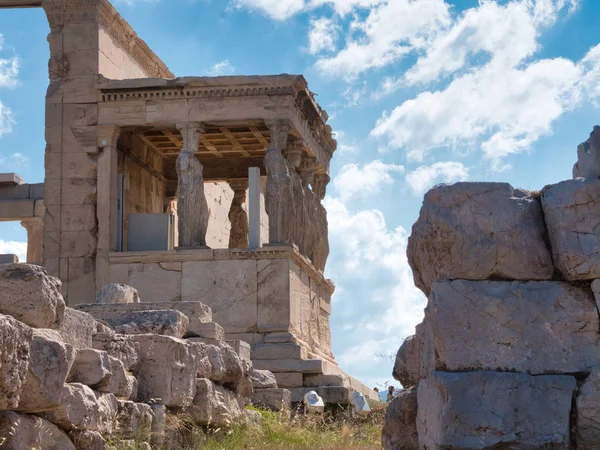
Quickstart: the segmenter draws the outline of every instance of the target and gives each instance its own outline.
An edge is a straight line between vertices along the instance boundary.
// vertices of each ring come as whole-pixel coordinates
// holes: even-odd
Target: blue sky
[[[117,8],[177,76],[194,75],[302,73],[328,113],[340,145],[332,164],[332,179],[325,202],[329,212],[331,252],[327,273],[338,285],[333,304],[332,329],[334,350],[343,369],[371,384],[391,382],[392,361],[378,355],[395,353],[404,336],[410,335],[421,318],[426,298],[414,287],[405,254],[410,229],[418,215],[424,192],[436,183],[459,181],[506,181],[520,188],[535,189],[570,177],[578,143],[586,140],[594,125],[599,123],[600,69],[599,1],[591,0],[249,0],[129,0],[115,3]],[[47,22],[41,9],[0,11],[0,172],[17,171],[29,182],[43,182],[44,126],[44,96],[47,83]],[[24,230],[17,224],[0,225],[0,252],[23,251]]]

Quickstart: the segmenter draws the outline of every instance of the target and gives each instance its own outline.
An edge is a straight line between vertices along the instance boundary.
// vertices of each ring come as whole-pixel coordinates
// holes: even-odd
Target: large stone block
[[[185,262],[183,266],[182,285],[182,300],[201,300],[212,308],[214,321],[223,326],[227,332],[240,333],[244,332],[255,331],[257,322],[257,260],[223,260],[214,261]],[[230,312],[236,310],[236,315]]]
[[[481,280],[496,278],[522,280],[546,280],[552,278],[554,268],[549,250],[546,245],[545,226],[539,199],[530,196],[504,183],[457,183],[452,185],[437,185],[425,195],[419,218],[413,226],[407,249],[408,259],[414,274],[415,284],[428,295],[432,283],[441,279],[463,279]]]
[[[275,376],[278,387],[286,388],[303,387],[303,374],[295,372],[281,372],[272,374]]]
[[[541,198],[555,265],[558,270],[566,280],[583,280],[600,278],[600,231],[597,226],[599,222],[600,206],[600,178],[591,178],[570,180],[548,186],[543,189]]]
[[[114,436],[120,439],[135,439],[139,441],[149,441],[151,437],[151,432],[153,417],[152,408],[150,405],[142,403],[135,403],[131,401],[118,401],[117,425]]]
[[[325,361],[317,359],[306,360],[294,359],[280,359],[278,360],[275,359],[271,360],[253,360],[253,364],[256,369],[263,370],[268,370],[274,373],[283,372],[296,372],[312,374],[319,374],[326,373],[330,365],[325,362]]]
[[[115,283],[111,283],[102,288],[96,295],[96,304],[102,304],[139,303],[140,301],[139,295],[136,289],[128,285]]]
[[[289,329],[291,317],[289,297],[290,299],[290,262],[286,259],[277,259],[273,260],[261,260],[257,261],[258,272],[257,283],[258,293],[257,297],[258,305],[258,321],[257,323],[258,331],[265,332],[271,332],[286,331]]]
[[[259,407],[278,411],[287,410],[291,410],[292,396],[290,390],[283,388],[261,388],[259,389],[255,389],[252,398],[252,404]]]
[[[136,373],[138,381],[138,401],[146,401],[159,398],[164,405],[170,407],[185,407],[190,405],[194,399],[196,386],[196,369],[194,353],[190,345],[179,339],[167,336],[153,335],[136,335],[133,340],[139,344],[139,351],[140,363]]]
[[[302,402],[305,394],[311,391],[315,391],[322,398],[325,403],[337,405],[337,404],[344,405],[350,404],[352,397],[354,391],[351,388],[339,386],[321,386],[319,387],[312,387],[292,388],[288,389],[291,393],[292,397],[291,399],[292,403],[297,403]]]
[[[93,344],[92,338],[97,328],[97,322],[92,316],[84,312],[67,307],[65,308],[64,319],[59,329],[59,331],[65,343],[71,344],[74,348],[79,349],[91,348]]]
[[[412,388],[403,391],[396,395],[389,404],[386,410],[384,423],[382,431],[382,447],[386,450],[419,450],[419,443],[416,423],[417,413],[417,388]]]
[[[576,400],[576,441],[579,449],[594,450],[600,450],[600,367],[596,367],[580,387],[577,393]]]
[[[279,344],[259,344],[254,346],[252,350],[252,359],[307,359],[307,352],[305,348],[298,344],[290,343],[281,343]]]
[[[95,304],[86,304],[78,305],[77,308],[91,314],[99,320],[109,321],[128,313],[153,310],[172,310],[179,311],[188,318],[189,322],[187,329],[187,336],[200,336],[207,324],[212,322],[212,310],[207,306],[200,302],[192,301],[185,301],[146,302],[142,301],[141,303],[115,304],[107,304],[103,305]]]
[[[244,404],[243,399],[221,386],[215,384],[207,379],[197,379],[197,392],[193,404],[188,411],[193,421],[202,425],[210,425],[216,427],[230,426],[234,424],[243,417],[243,408]]]
[[[122,315],[109,317],[105,316],[104,319],[117,333],[126,335],[147,334],[156,334],[181,338],[186,334],[187,328],[189,321],[186,316],[178,311],[172,310],[149,310],[124,313]]]
[[[430,370],[466,371],[471,370],[495,370],[525,372],[533,374],[585,372],[600,362],[600,325],[596,305],[589,289],[574,286],[561,282],[485,282],[456,280],[434,283],[425,314],[425,324],[435,351],[434,363]],[[421,355],[422,362],[426,360],[426,355]]]
[[[23,383],[27,380],[31,347],[33,339],[33,332],[31,328],[9,316],[0,315],[0,409],[14,409],[18,407]]]
[[[73,383],[80,383],[95,388],[108,384],[112,374],[109,356],[106,352],[93,349],[80,349],[76,351],[76,356],[68,378],[68,382]]]
[[[18,408],[20,412],[34,413],[52,409],[58,406],[61,400],[64,385],[71,367],[75,358],[75,351],[72,346],[63,343],[60,334],[54,330],[34,329],[29,359],[29,367],[26,378],[23,384]]]
[[[65,304],[61,292],[61,280],[49,276],[43,267],[29,264],[6,264],[0,266],[0,313],[10,315],[16,319],[34,328],[57,329],[62,323],[65,312]]]
[[[348,377],[342,374],[326,375],[319,374],[315,375],[310,375],[306,374],[304,377],[304,386],[308,387],[331,386],[337,386],[350,387],[350,381]]]
[[[47,419],[66,431],[81,430],[97,431],[103,434],[110,434],[114,429],[118,405],[116,397],[111,394],[106,394],[96,393],[87,386],[75,383],[65,385],[60,405],[55,409],[42,413],[43,417]]]
[[[0,411],[0,445],[3,450],[29,450],[33,449],[54,450],[76,450],[75,445],[71,441],[68,436],[55,425],[48,421],[36,416],[21,414],[9,411]]]
[[[95,387],[100,392],[113,394],[119,399],[128,400],[135,397],[137,393],[137,381],[134,376],[126,372],[121,360],[108,355],[108,357],[110,368],[110,377],[103,383]]]
[[[430,377],[420,382],[418,389],[417,427],[421,449],[483,449],[500,448],[523,449],[570,449],[570,417],[572,398],[577,385],[574,377],[553,375],[533,376],[518,373],[478,372],[455,373],[433,372]]]
[[[79,430],[70,432],[69,435],[75,446],[77,450],[111,450],[106,441],[100,433],[96,432],[83,430],[84,431]]]
[[[393,377],[401,383],[404,388],[412,387],[417,385],[420,379],[420,373],[419,366],[421,359],[420,346],[420,342],[417,336],[413,335],[405,339],[398,351],[396,357],[393,372]]]
[[[263,370],[259,370],[253,369],[250,374],[254,389],[271,388],[277,388],[277,381],[273,373],[269,371]]]
[[[139,362],[138,351],[138,344],[133,340],[131,336],[115,334],[110,332],[100,332],[93,335],[92,345],[94,349],[105,351],[111,356],[117,358],[123,363],[125,370],[135,371]]]

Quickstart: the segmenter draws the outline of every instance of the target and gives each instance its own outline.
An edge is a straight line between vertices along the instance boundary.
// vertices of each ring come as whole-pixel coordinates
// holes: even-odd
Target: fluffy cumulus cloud
[[[488,1],[457,16],[451,25],[426,45],[423,53],[409,70],[395,79],[388,79],[383,83],[384,91],[390,93],[405,86],[438,83],[439,89],[424,91],[381,116],[371,134],[388,139],[389,147],[406,149],[410,159],[418,161],[427,155],[428,150],[439,147],[481,148],[484,155],[500,168],[500,160],[508,155],[526,150],[543,135],[550,133],[553,122],[566,111],[577,106],[582,97],[581,90],[598,84],[598,52],[594,49],[582,60],[578,62],[562,58],[538,59],[533,58],[539,49],[539,37],[559,16],[577,6],[576,0],[516,0],[504,4]]]
[[[403,227],[390,229],[382,212],[376,209],[351,211],[346,203],[336,197],[327,197],[324,203],[328,211],[329,231],[333,251],[329,263],[329,273],[343,289],[336,294],[335,309],[338,321],[346,322],[342,329],[334,330],[334,338],[343,339],[346,349],[336,356],[344,369],[366,381],[381,384],[385,381],[391,381],[389,356],[397,351],[402,339],[414,333],[414,326],[422,320],[426,298],[414,285],[411,271],[406,256],[408,233]],[[381,378],[372,378],[374,374],[380,374]]]
[[[313,55],[318,53],[335,51],[336,46],[336,42],[339,30],[339,26],[332,19],[324,17],[325,18],[314,19],[310,21],[309,41],[308,52]]]
[[[334,178],[333,183],[340,198],[345,201],[353,197],[369,195],[378,192],[385,185],[390,185],[394,183],[393,173],[404,173],[404,167],[399,165],[382,163],[379,159],[361,166],[353,163],[343,166],[338,175]]]
[[[408,173],[406,177],[406,183],[415,196],[422,196],[426,191],[435,185],[441,183],[450,183],[467,180],[469,175],[469,171],[462,163],[453,161],[437,162],[429,166],[421,166]]]
[[[0,239],[0,254],[14,254],[18,256],[20,262],[26,262],[27,244],[26,242],[7,241]]]

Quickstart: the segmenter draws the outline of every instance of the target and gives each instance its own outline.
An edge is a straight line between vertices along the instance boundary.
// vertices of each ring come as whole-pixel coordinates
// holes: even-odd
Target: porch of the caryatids
[[[197,122],[176,124],[183,138],[183,146],[176,162],[176,169],[178,177],[177,205],[178,223],[178,248],[201,248],[206,246],[206,235],[208,226],[209,212],[204,190],[203,167],[195,154],[198,150],[201,136],[205,129],[204,124]]]

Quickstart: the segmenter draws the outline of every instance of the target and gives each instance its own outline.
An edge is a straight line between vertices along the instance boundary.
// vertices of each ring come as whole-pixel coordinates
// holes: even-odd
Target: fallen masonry
[[[425,195],[420,215],[412,230],[407,251],[416,284],[428,297],[424,321],[416,326],[415,334],[404,341],[397,354],[393,375],[406,388],[388,405],[381,442],[386,450],[543,449],[600,449],[600,316],[600,281],[600,230],[597,226],[600,215],[600,127],[595,127],[589,141],[578,147],[579,160],[574,169],[575,179],[547,186],[539,193],[526,192],[502,183],[463,183],[436,186]]]

